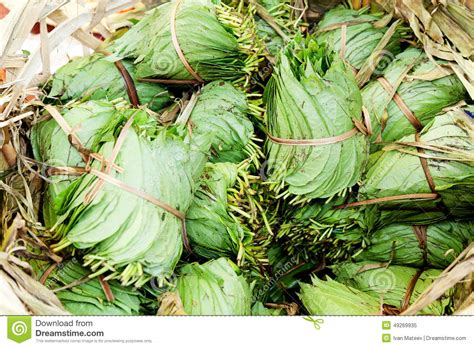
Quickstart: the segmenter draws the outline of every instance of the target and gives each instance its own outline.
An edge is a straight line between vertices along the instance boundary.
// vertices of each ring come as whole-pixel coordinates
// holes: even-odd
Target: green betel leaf
[[[379,300],[359,290],[352,288],[329,278],[325,281],[321,280],[316,277],[312,277],[312,284],[300,283],[301,289],[299,296],[305,308],[310,315],[378,315],[380,312],[380,305]]]
[[[128,99],[127,91],[123,77],[114,63],[101,54],[94,54],[90,56],[77,58],[60,68],[53,77],[51,89],[48,96],[54,98],[56,97],[63,101],[67,101],[72,99],[91,100],[98,100],[102,99],[111,101],[118,98]],[[136,79],[135,66],[127,61],[123,61],[124,66],[132,77],[134,81],[140,103],[148,106],[151,110],[158,111],[162,109],[171,101],[170,95],[166,89],[157,84],[140,82]]]
[[[423,126],[427,125],[433,118],[445,108],[457,103],[465,98],[466,92],[461,82],[454,73],[448,71],[440,65],[443,61],[433,61],[419,49],[409,48],[402,53],[396,56],[394,61],[385,70],[383,76],[393,88],[404,103]],[[383,87],[380,81],[374,80],[362,90],[363,102],[369,113],[371,121],[373,133],[371,140],[389,142],[399,140],[403,137],[413,134],[417,131],[400,107],[393,99],[393,95]]]
[[[181,270],[181,275],[178,279],[177,286],[177,291],[184,307],[185,312],[189,315],[250,315],[251,311],[251,291],[249,285],[243,276],[236,274],[236,265],[231,265],[227,259],[220,258],[201,265],[196,263],[186,265]]]
[[[339,136],[354,129],[354,120],[361,121],[362,113],[362,103],[361,96],[352,72],[336,54],[317,44],[312,36],[305,39],[299,37],[282,53],[280,60],[266,89],[267,117],[268,131],[273,137],[298,140],[307,139],[311,140]],[[268,163],[271,181],[275,183],[277,191],[286,185],[289,193],[307,198],[331,197],[356,184],[361,175],[367,158],[368,146],[366,137],[361,133],[357,133],[348,139],[331,144],[316,146],[308,146],[282,145],[268,141]]]
[[[255,28],[252,16],[248,15],[244,16],[231,7],[221,3],[215,5],[208,1],[185,0],[181,2],[176,14],[176,34],[179,45],[187,61],[194,70],[204,81],[211,81],[219,79],[244,82],[250,74],[258,68],[260,50],[254,43],[252,34]],[[164,4],[151,11],[141,20],[113,44],[112,49],[118,57],[134,58],[137,65],[137,77],[143,77],[155,76],[169,79],[184,80],[195,79],[185,67],[179,57],[172,41],[171,28],[170,22],[175,3]]]
[[[368,239],[368,247],[357,256],[357,260],[372,260],[376,261],[415,267],[421,267],[424,265],[423,248],[426,248],[427,258],[427,266],[442,269],[450,265],[463,250],[468,245],[474,240],[474,226],[472,222],[464,222],[447,221],[420,228],[426,228],[426,247],[422,247],[414,231],[415,227],[410,225],[394,224],[383,228],[370,235]]]
[[[399,209],[410,208],[415,208],[419,211],[428,211],[434,208],[440,208],[446,210],[444,214],[471,217],[474,200],[473,190],[474,184],[474,168],[473,164],[474,148],[472,139],[473,119],[461,109],[457,108],[435,118],[423,130],[419,141],[415,143],[415,136],[411,135],[401,139],[399,143],[386,146],[381,154],[374,154],[375,158],[369,166],[366,176],[361,185],[359,196],[360,200],[389,197],[410,194],[432,194],[427,178],[420,160],[420,156],[426,157],[427,166],[435,185],[435,191],[439,194],[440,198],[436,200],[407,200],[395,202],[385,202],[382,207]],[[415,146],[420,146],[425,154],[420,154]]]
[[[346,285],[357,289],[379,301],[382,299],[383,304],[391,306],[398,310],[403,309],[405,298],[407,291],[412,291],[409,300],[410,304],[414,302],[436,279],[441,274],[441,270],[430,269],[423,271],[413,268],[402,266],[387,266],[378,264],[371,261],[367,261],[359,263],[347,263],[334,266],[334,271],[337,276],[336,280]],[[446,295],[420,311],[420,314],[431,315],[443,315],[447,309],[450,303],[449,297]],[[410,289],[410,283],[416,279],[413,290]]]

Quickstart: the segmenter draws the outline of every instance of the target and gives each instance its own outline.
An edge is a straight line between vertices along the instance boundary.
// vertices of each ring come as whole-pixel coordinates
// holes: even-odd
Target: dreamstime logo
[[[31,317],[23,316],[10,316],[7,320],[7,338],[18,343],[21,343],[31,338]]]
[[[394,289],[396,282],[396,278],[393,272],[388,269],[384,268],[379,269],[371,270],[368,282],[370,289],[374,291],[383,293],[388,292]]]

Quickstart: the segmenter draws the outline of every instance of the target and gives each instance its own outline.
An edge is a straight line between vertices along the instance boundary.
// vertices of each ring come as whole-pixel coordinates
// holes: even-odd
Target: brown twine
[[[56,264],[53,264],[44,272],[39,280],[39,282],[43,285],[44,285],[46,281],[49,277],[53,271],[57,266],[58,264],[54,263]]]
[[[420,160],[424,173],[425,176],[431,191],[434,193],[437,193],[434,181],[431,174],[428,164],[427,159],[422,156],[419,156]],[[415,137],[416,141],[419,142],[421,137],[420,133],[416,132]],[[424,150],[422,148],[418,147],[417,149],[418,153],[423,154],[424,154]]]
[[[114,295],[107,281],[105,280],[104,279],[103,275],[100,275],[99,277],[99,281],[102,289],[105,295],[108,302],[113,302],[115,299]]]
[[[138,94],[135,83],[133,79],[121,60],[119,60],[114,62],[114,64],[118,70],[121,75],[125,85],[130,102],[133,107],[140,107],[140,102]],[[103,54],[110,57],[111,53],[105,50],[98,50],[96,51]]]
[[[317,139],[292,139],[282,138],[276,137],[267,132],[266,134],[270,141],[274,143],[279,145],[298,146],[321,146],[335,144],[349,139],[360,132],[365,135],[371,135],[372,129],[370,118],[363,112],[363,121],[353,119],[354,128],[344,133],[337,136],[323,138]]]
[[[407,287],[403,301],[401,308],[401,312],[405,311],[408,307],[410,304],[410,300],[414,291],[416,285],[419,278],[423,272],[423,270],[418,270],[414,275],[410,281],[410,282]]]
[[[353,129],[338,136],[316,139],[288,139],[280,138],[270,135],[272,134],[267,134],[268,137],[273,143],[281,145],[298,146],[319,146],[333,144],[341,142],[346,140],[352,137],[359,132],[357,128],[353,128]]]
[[[200,84],[205,82],[200,76],[192,67],[189,63],[184,54],[179,43],[176,30],[176,21],[177,13],[178,9],[181,4],[182,0],[177,0],[172,10],[170,20],[171,39],[176,52],[183,65],[186,69]]]
[[[390,82],[383,77],[377,78],[377,80],[387,92],[391,95],[393,100],[411,124],[415,129],[416,131],[420,131],[423,127],[421,123],[418,119],[409,108],[403,100],[396,92],[394,88],[390,83]]]
[[[133,79],[130,74],[121,61],[117,61],[113,63],[115,64],[115,65],[119,71],[124,81],[127,91],[128,96],[132,106],[136,107],[140,107],[140,102],[137,90]]]
[[[427,226],[421,225],[413,225],[412,229],[419,243],[419,246],[422,252],[423,266],[423,267],[427,265],[428,261],[427,239]]]

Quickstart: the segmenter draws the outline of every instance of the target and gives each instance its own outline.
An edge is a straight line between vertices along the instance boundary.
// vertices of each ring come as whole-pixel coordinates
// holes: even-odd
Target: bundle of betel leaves
[[[473,119],[469,110],[457,107],[435,118],[425,126],[421,132],[403,137],[398,141],[387,145],[381,150],[372,154],[365,174],[360,187],[359,194],[360,203],[377,203],[388,208],[396,206],[397,210],[413,209],[437,216],[440,211],[447,217],[470,218],[474,201],[472,193],[474,173],[473,157],[474,153],[473,134]]]
[[[152,10],[140,21],[109,47],[114,53],[116,57],[135,59],[137,77],[142,78],[152,77],[176,80],[214,81],[219,79],[232,81],[243,85],[247,84],[251,74],[258,68],[262,49],[255,40],[255,33],[256,29],[253,15],[242,13],[237,9],[218,0],[181,0],[162,5]]]
[[[357,10],[350,9],[341,5],[329,10],[320,21],[315,29],[316,33],[317,41],[325,44],[340,54],[343,59],[356,71],[370,69],[373,71],[382,69],[391,55],[398,54],[401,50],[401,40],[407,30],[395,23],[390,27],[390,22],[391,16],[374,13],[370,13],[367,7]]]
[[[439,113],[445,108],[456,104],[466,98],[466,92],[461,81],[452,70],[442,67],[446,62],[433,60],[421,50],[414,48],[408,48],[402,53],[398,54],[383,72],[382,76],[371,82],[362,90],[363,101],[371,120],[372,134],[371,138],[372,142],[392,142],[421,130],[425,126]]]
[[[474,176],[474,110],[469,95],[469,74],[459,74],[459,61],[433,50],[403,20],[377,6],[361,8],[356,2],[283,0],[165,0],[145,14],[109,36],[92,55],[73,59],[54,73],[43,89],[43,99],[30,102],[24,111],[35,111],[22,125],[0,121],[0,226],[8,226],[17,212],[24,220],[21,235],[4,230],[0,235],[0,311],[25,314],[134,315],[399,315],[420,299],[459,259],[474,240],[472,216]],[[460,294],[453,285],[417,313],[425,315],[449,315],[457,311]],[[19,138],[31,142],[14,156],[8,156]]]
[[[367,137],[363,134],[362,109],[362,98],[351,70],[336,53],[319,44],[312,35],[305,38],[299,36],[290,43],[281,55],[265,91],[265,100],[267,104],[268,146],[267,157],[270,176],[269,181],[274,182],[274,189],[298,196],[304,199],[331,197],[355,185],[362,174],[363,168],[367,159],[368,149]]]

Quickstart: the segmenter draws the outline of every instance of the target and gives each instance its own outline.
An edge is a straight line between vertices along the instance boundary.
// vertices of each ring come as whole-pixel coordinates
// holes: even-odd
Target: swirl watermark
[[[395,60],[395,55],[390,51],[386,50],[382,50],[376,58],[369,61],[369,66],[370,70],[372,70],[375,75],[382,75],[390,64]]]
[[[155,71],[159,71],[159,75],[165,77],[165,76],[174,75],[177,71],[180,64],[182,65],[182,64],[178,57],[176,53],[174,54],[164,54],[160,55],[159,59],[155,62],[154,67]]]
[[[395,274],[391,270],[384,268],[380,268],[378,269],[370,270],[370,274],[368,280],[368,284],[371,290],[381,293],[385,293],[390,291],[395,288],[396,280]]]
[[[28,328],[25,322],[21,321],[17,321],[12,324],[11,329],[12,333],[17,336],[23,335],[23,334],[27,333],[28,329]]]

